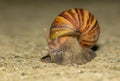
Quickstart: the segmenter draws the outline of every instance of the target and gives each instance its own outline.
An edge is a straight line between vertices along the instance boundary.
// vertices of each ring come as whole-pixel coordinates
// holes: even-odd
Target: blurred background
[[[112,34],[112,29],[116,29],[116,34],[119,34],[119,29],[118,29],[120,25],[119,20],[120,22],[120,0],[96,0],[86,0],[88,1],[82,0],[63,0],[65,1],[57,0],[21,0],[0,0],[0,34],[7,33],[13,33],[11,32],[18,28],[20,32],[20,30],[27,32],[26,29],[28,29],[32,28],[32,30],[36,28],[40,29],[45,27],[49,28],[51,23],[52,23],[53,19],[61,12],[67,9],[72,8],[81,8],[86,9],[96,16],[98,20],[101,27],[101,30],[103,30],[107,28],[108,31],[109,29]],[[18,33],[17,31],[16,33]]]

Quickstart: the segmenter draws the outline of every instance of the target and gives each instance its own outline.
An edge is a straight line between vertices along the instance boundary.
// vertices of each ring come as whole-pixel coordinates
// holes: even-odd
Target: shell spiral
[[[83,9],[78,8],[76,9],[71,9],[64,11],[57,16],[53,22],[50,29],[50,34],[49,36],[50,40],[54,42],[56,38],[57,39],[58,37],[58,40],[61,44],[65,42],[66,41],[68,36],[76,37],[81,46],[84,47],[90,48],[95,44],[98,39],[100,32],[99,24],[98,23],[95,17],[88,11]]]

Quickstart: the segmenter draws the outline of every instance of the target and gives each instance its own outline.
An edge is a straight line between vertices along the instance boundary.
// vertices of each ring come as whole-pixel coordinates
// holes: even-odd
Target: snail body
[[[92,55],[95,56],[94,52],[93,51],[92,52],[90,48],[93,47],[97,41],[100,33],[100,28],[99,28],[99,25],[95,17],[89,12],[87,10],[81,9],[80,8],[77,8],[77,9],[69,9],[69,10],[64,11],[58,15],[53,22],[50,28],[50,34],[49,33],[48,44],[50,49],[52,49],[52,52],[49,54],[50,57],[55,56],[56,59],[56,55],[57,57],[60,57],[59,62],[61,58],[66,59],[64,58],[64,54],[66,58],[66,55],[68,55],[69,56],[69,54],[68,54],[68,49],[72,49],[72,51],[71,50],[69,50],[70,51],[69,53],[73,52],[72,54],[74,55],[77,55],[75,58],[72,57],[70,57],[71,59],[76,59],[76,57],[80,56],[81,54],[87,53]],[[76,45],[76,44],[79,44],[79,46],[77,45],[78,48],[77,50],[75,49],[76,46],[73,46],[74,44]],[[73,54],[74,52],[73,51],[81,50],[77,53],[76,54]],[[60,54],[57,51],[62,50],[63,52]],[[51,60],[53,59],[53,62],[57,62],[57,61],[54,61],[54,58],[51,58]],[[85,52],[86,50],[87,49],[89,52]],[[78,43],[75,43],[76,40]],[[74,61],[75,63],[79,63]],[[54,50],[55,52],[53,52]],[[82,64],[81,62],[80,64]],[[73,41],[73,40],[75,40]],[[70,42],[68,43],[68,42]],[[54,54],[54,53],[56,53]],[[83,56],[85,56],[83,55]],[[78,59],[80,59],[78,58]],[[62,61],[63,62],[63,60]],[[72,39],[72,40],[71,40]],[[73,46],[73,47],[72,46]],[[56,50],[56,51],[55,50]],[[66,51],[67,50],[67,51]],[[83,51],[84,51],[84,52]],[[89,53],[90,52],[90,53]],[[89,55],[88,55],[89,56]],[[57,59],[58,60],[58,59]]]

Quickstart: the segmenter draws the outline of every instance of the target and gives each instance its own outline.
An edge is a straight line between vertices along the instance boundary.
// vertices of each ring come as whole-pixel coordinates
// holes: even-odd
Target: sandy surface
[[[81,2],[69,0],[63,1],[60,0],[58,1],[45,0],[37,1],[36,0],[27,2],[27,0],[23,1],[16,0],[11,2],[9,0],[7,1],[0,1],[0,81],[120,81],[120,1],[114,0],[114,2],[110,1],[110,0],[94,2],[94,1],[85,2],[81,1]],[[46,54],[47,53],[46,49],[48,48],[45,36],[46,32],[44,31],[45,27],[49,32],[49,29],[50,25],[57,14],[66,9],[72,8],[76,8],[77,7],[84,8],[92,12],[97,18],[99,22],[101,30],[101,34],[98,43],[97,42],[99,49],[95,52],[97,53],[97,57],[95,59],[88,63],[84,65],[73,65],[75,66],[67,65],[59,65],[52,63],[44,63],[40,61],[40,58]]]

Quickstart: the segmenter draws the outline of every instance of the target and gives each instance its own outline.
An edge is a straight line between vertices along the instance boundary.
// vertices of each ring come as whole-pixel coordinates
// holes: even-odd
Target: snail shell
[[[91,13],[86,10],[78,8],[76,9],[70,9],[63,12],[58,15],[53,22],[50,29],[50,33],[48,39],[48,44],[50,49],[52,49],[53,50],[44,57],[41,60],[45,62],[52,62],[60,64],[74,63],[79,64],[83,64],[88,62],[93,59],[96,55],[93,50],[89,49],[95,44],[98,39],[100,32],[99,24],[98,23],[96,19]]]
[[[91,13],[86,10],[78,8],[79,9],[70,9],[63,12],[58,15],[53,22],[50,29],[50,42],[48,42],[50,48],[52,48],[53,44],[54,43],[57,38],[60,46],[61,45],[66,41],[68,36],[76,37],[80,45],[83,47],[91,48],[96,42],[98,39],[100,31],[99,26],[99,25],[96,19]]]

